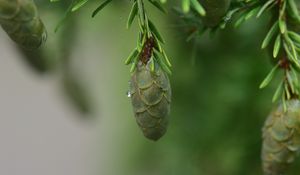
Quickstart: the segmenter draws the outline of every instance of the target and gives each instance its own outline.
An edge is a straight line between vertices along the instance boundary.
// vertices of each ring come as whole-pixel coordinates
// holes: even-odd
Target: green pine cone
[[[130,86],[130,92],[132,103],[133,109],[137,123],[141,129],[145,137],[155,141],[162,137],[166,132],[168,124],[170,110],[171,96],[171,89],[169,80],[167,74],[161,69],[159,65],[156,65],[156,70],[152,73],[147,66],[143,64],[138,64],[137,68],[133,74],[131,78]]]
[[[285,113],[284,111],[282,103],[277,109],[273,110],[267,119],[264,126],[263,131],[263,143],[262,152],[263,170],[265,175],[280,175],[284,174],[289,165],[293,162],[300,150],[300,100],[290,100],[286,102],[287,108]]]
[[[205,9],[206,10],[206,14],[203,18],[203,22],[205,26],[210,27],[214,27],[218,25],[227,12],[228,8],[229,10],[230,0],[198,0]]]
[[[0,0],[0,23],[2,27],[10,37],[14,41],[26,49],[30,49],[30,50],[39,48],[43,43],[46,40],[47,34],[45,27],[38,15],[37,9],[35,3],[31,0]]]

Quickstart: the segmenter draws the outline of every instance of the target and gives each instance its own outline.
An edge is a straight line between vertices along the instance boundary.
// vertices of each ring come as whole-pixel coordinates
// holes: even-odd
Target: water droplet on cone
[[[128,92],[126,94],[129,99],[132,95],[130,91],[126,91]]]

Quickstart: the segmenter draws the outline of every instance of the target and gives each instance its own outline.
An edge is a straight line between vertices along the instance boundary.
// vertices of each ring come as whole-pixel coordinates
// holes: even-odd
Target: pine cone
[[[133,109],[137,123],[141,129],[145,137],[155,141],[164,135],[167,129],[168,122],[170,110],[171,96],[171,89],[169,80],[167,74],[156,64],[156,70],[153,72],[150,71],[148,67],[140,62],[132,76],[130,85],[131,83],[130,91]]]
[[[10,37],[10,38],[23,47],[27,49],[36,49],[41,46],[44,41],[45,41],[47,36],[45,27],[38,15],[37,9],[35,3],[31,0],[0,0],[0,23],[2,27],[7,33]]]
[[[230,4],[230,0],[200,0],[198,1],[202,4],[206,11],[206,15],[203,17],[203,21],[206,26],[209,27],[214,27],[218,25],[224,16],[225,16]]]
[[[276,109],[271,112],[265,123],[263,130],[263,143],[262,152],[263,170],[266,175],[282,175],[286,170],[289,164],[293,162],[297,155],[300,150],[300,100],[290,100],[286,102],[287,109],[286,109],[285,113],[282,104]]]

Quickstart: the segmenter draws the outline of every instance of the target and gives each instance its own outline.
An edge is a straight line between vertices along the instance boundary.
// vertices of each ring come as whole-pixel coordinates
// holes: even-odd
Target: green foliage
[[[93,13],[92,16],[93,17],[95,17],[103,8],[109,4],[112,0],[107,0],[103,2],[102,2]]]
[[[279,1],[273,0],[263,1],[253,0],[251,1],[233,1],[226,15],[224,16],[222,21],[214,22],[214,25],[207,25],[206,21],[212,22],[213,17],[211,17],[209,8],[207,11],[207,16],[204,17],[203,21],[199,20],[193,13],[191,16],[184,15],[177,10],[177,11],[182,18],[185,24],[189,26],[193,29],[187,38],[190,40],[202,34],[207,30],[207,26],[216,26],[210,31],[214,31],[219,28],[224,28],[227,23],[231,22],[234,18],[236,16],[234,24],[235,27],[239,26],[244,22],[254,16],[258,18],[268,11],[271,11],[274,17],[272,23],[273,23],[262,43],[262,50],[272,45],[273,49],[272,53],[273,57],[277,59],[277,63],[275,66],[261,84],[260,88],[266,87],[272,80],[279,67],[283,69],[283,86],[286,88],[280,88],[281,82],[274,95],[273,100],[277,100],[279,95],[281,95],[283,100],[289,99],[299,95],[299,90],[297,71],[299,68],[299,53],[300,49],[299,38],[299,34],[295,30],[295,26],[299,26],[299,14],[296,3],[292,0],[286,1]],[[218,13],[212,12],[214,16]],[[210,19],[206,20],[204,19],[210,17]],[[213,9],[213,5],[209,6]],[[278,8],[278,12],[276,12],[276,8]],[[213,1],[209,2],[213,4]],[[205,2],[201,2],[205,5]]]
[[[134,19],[137,19],[138,21],[140,31],[139,32],[138,43],[136,47],[132,53],[125,62],[127,64],[131,64],[131,69],[129,70],[133,73],[137,65],[142,59],[148,59],[143,62],[147,64],[148,62],[152,64],[152,66],[159,65],[162,69],[168,73],[171,73],[170,68],[171,64],[162,45],[164,43],[164,39],[153,22],[149,18],[144,7],[143,1],[139,0],[134,1],[128,18],[127,27],[128,28],[130,27]],[[163,12],[165,11],[159,2],[150,0],[151,4],[159,10]],[[152,47],[147,49],[146,45],[150,39],[153,39],[153,44],[148,47]],[[155,70],[155,67],[150,70]],[[150,57],[148,58],[141,58],[143,57]],[[149,52],[147,54],[144,52]]]
[[[295,71],[300,68],[299,61],[299,43],[297,39],[300,36],[295,31],[293,27],[290,26],[290,20],[296,20],[300,17],[295,2],[292,0],[285,1],[281,1],[269,0],[263,4],[259,13],[258,14],[259,17],[266,8],[272,9],[279,5],[278,12],[275,8],[274,17],[276,20],[273,21],[273,24],[265,38],[262,45],[262,48],[267,48],[273,41],[273,57],[278,60],[278,65],[282,68],[284,73],[282,82],[284,88],[277,88],[282,92],[276,92],[274,96],[279,96],[277,95],[282,94],[282,100],[284,101],[299,96],[299,90],[298,77]],[[266,79],[272,79],[269,75]],[[274,97],[273,99],[278,99]],[[281,84],[278,86],[282,86]]]
[[[205,16],[206,14],[206,12],[203,6],[196,0],[182,0],[182,8],[185,13],[187,13],[191,10],[189,9],[192,8],[198,12],[198,14],[202,15],[200,16]]]

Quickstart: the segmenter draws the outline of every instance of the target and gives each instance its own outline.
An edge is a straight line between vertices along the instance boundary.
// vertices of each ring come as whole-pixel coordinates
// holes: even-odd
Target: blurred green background
[[[55,26],[63,14],[63,10],[58,10],[60,5],[46,2],[39,3],[40,12],[48,30],[49,40],[45,47],[50,44],[53,50],[46,51],[48,57],[53,61],[54,68],[49,74],[36,76],[34,71],[23,70],[26,74],[28,79],[43,79],[39,84],[43,84],[47,81],[54,81],[53,85],[60,87],[64,76],[65,67],[57,62],[64,62],[66,49],[70,49],[68,64],[68,68],[73,75],[83,88],[93,109],[91,115],[69,112],[62,116],[68,118],[62,122],[72,122],[75,128],[84,126],[84,130],[89,130],[86,134],[77,136],[81,138],[88,137],[89,144],[78,149],[87,149],[86,154],[90,162],[86,166],[93,170],[89,174],[114,175],[256,175],[261,174],[260,150],[261,146],[261,129],[265,119],[273,105],[271,99],[276,83],[264,90],[258,90],[259,84],[272,67],[270,59],[265,51],[260,50],[260,46],[268,28],[268,16],[258,20],[253,18],[235,30],[230,24],[225,30],[221,30],[213,38],[207,32],[197,40],[197,44],[185,41],[186,36],[178,17],[171,11],[172,3],[167,4],[169,15],[164,15],[151,7],[149,9],[150,17],[158,26],[166,40],[165,46],[173,65],[173,74],[170,78],[172,86],[173,96],[172,108],[170,125],[167,133],[162,139],[155,143],[144,138],[136,124],[130,105],[130,100],[126,95],[128,88],[128,81],[130,77],[129,68],[124,65],[124,60],[135,46],[137,37],[137,24],[135,23],[131,30],[126,30],[125,26],[130,7],[128,2],[115,2],[102,11],[96,18],[91,18],[91,12],[97,4],[91,3],[72,15],[57,33],[53,33]],[[63,106],[69,111],[76,111],[76,105],[72,106],[69,99]],[[76,28],[62,46],[57,44],[68,33]],[[56,135],[64,136],[65,140],[69,140],[68,134],[60,134],[67,129],[62,127]],[[15,52],[13,42],[5,40],[11,52]],[[61,88],[57,88],[58,98],[68,97],[62,93]],[[297,174],[297,166],[291,169],[290,175]],[[20,57],[15,60],[22,60],[21,55],[13,54],[9,57]],[[54,154],[58,160],[66,154]],[[68,133],[74,136],[83,130],[78,130],[74,133]],[[15,98],[31,98],[25,95],[21,97],[15,96]],[[53,120],[52,125],[61,121]],[[4,78],[11,79],[8,73]],[[23,118],[30,114],[22,113]],[[49,145],[45,150],[54,148]],[[66,168],[62,160],[62,169]],[[8,93],[14,94],[13,88]],[[69,148],[61,145],[63,150]],[[2,137],[10,137],[9,133]],[[63,174],[61,170],[55,174]],[[25,62],[21,66],[27,66]],[[15,115],[21,117],[17,112]],[[39,124],[35,119],[33,122]]]

